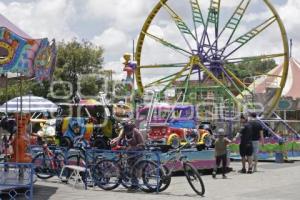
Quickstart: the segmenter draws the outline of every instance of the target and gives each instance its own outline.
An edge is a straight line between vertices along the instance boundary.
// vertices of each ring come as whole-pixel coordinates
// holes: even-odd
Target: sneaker
[[[253,172],[257,172],[257,167],[254,167],[253,170]]]
[[[248,174],[252,174],[252,168],[249,168],[247,172]]]
[[[212,174],[212,178],[214,178],[215,180],[216,176],[216,172],[213,172]]]
[[[224,173],[222,176],[223,179],[227,179],[227,177]]]
[[[244,168],[240,170],[239,169],[239,173],[244,173],[245,174],[246,173],[246,169]]]

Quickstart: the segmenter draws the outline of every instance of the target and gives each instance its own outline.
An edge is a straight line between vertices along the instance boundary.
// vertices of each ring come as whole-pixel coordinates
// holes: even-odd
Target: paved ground
[[[300,175],[300,162],[279,164],[275,163],[260,163],[260,168],[258,172],[253,174],[240,174],[236,171],[240,168],[240,163],[235,162],[230,164],[232,165],[234,171],[228,174],[228,179],[221,179],[220,175],[215,181],[210,175],[203,176],[206,189],[205,197],[201,197],[194,194],[193,190],[189,187],[188,183],[184,177],[174,177],[170,186],[166,191],[159,194],[146,194],[142,192],[130,193],[125,190],[120,188],[110,192],[97,189],[84,190],[79,188],[75,189],[70,185],[59,183],[58,179],[53,179],[46,181],[39,181],[35,184],[34,193],[34,200],[44,200],[48,199],[53,200],[77,200],[90,199],[88,200],[108,199],[112,200],[119,199],[126,199],[130,200],[134,199],[153,200],[160,200],[164,199],[181,200],[187,199],[188,200],[203,198],[209,200],[238,200],[242,199],[249,200],[259,199],[266,200],[270,199],[274,200],[299,199]]]

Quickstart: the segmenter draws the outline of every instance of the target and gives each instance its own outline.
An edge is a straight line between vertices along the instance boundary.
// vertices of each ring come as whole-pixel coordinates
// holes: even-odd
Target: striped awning
[[[35,96],[29,95],[31,96],[23,96],[22,99],[22,112],[56,112],[58,107],[57,106],[57,105],[50,101],[46,99],[41,97]],[[5,103],[0,107],[0,112],[20,112],[21,110],[21,97],[17,97],[13,99],[12,99]]]
[[[287,80],[282,92],[282,97],[291,98],[295,100],[296,99],[300,99],[300,89],[299,91],[300,79],[299,77],[300,73],[300,63],[294,58],[290,58],[289,62],[289,66]],[[262,76],[255,80],[248,88],[252,91],[257,94],[265,94],[268,88],[279,88],[280,86],[280,82],[283,69],[283,65],[279,65],[273,69],[269,72],[268,71],[268,75]],[[249,92],[245,90],[243,93],[246,94]]]

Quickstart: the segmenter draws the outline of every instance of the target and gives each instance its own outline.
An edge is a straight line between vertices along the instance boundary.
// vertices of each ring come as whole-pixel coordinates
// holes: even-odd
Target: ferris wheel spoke
[[[226,60],[225,59],[225,63],[238,63],[247,61],[256,60],[270,59],[275,58],[281,57],[285,56],[285,53],[278,53],[276,54],[271,54],[256,56],[244,57],[234,58],[230,58]]]
[[[199,44],[198,35],[197,31],[197,28],[201,26],[205,27],[205,24],[203,16],[200,8],[200,4],[199,4],[198,0],[188,0],[190,1],[191,9],[192,9],[193,21],[195,31],[195,35],[197,43],[198,46]]]
[[[232,74],[228,73],[222,65],[221,68],[221,69],[223,73],[222,73],[225,79],[226,79],[233,85],[236,90],[237,91],[243,96],[241,88],[239,88],[239,86],[237,84],[235,79],[234,78],[233,76],[232,78]]]
[[[208,35],[208,29],[209,25],[213,25],[215,29],[214,33],[215,37],[215,41],[216,40],[218,36],[219,26],[219,20],[220,6],[221,0],[211,0],[210,3],[209,11],[207,17],[207,22],[206,20],[205,26],[200,43],[201,46],[204,47],[208,47],[208,51],[206,52],[207,54],[210,52],[217,51],[217,46],[218,46],[217,42],[212,46],[210,39]]]
[[[168,83],[161,91],[162,94],[167,88],[173,84],[174,84],[175,81],[181,77],[182,77],[182,75],[185,71],[189,69],[189,67],[193,67],[191,66],[192,62],[192,59],[187,65],[182,68],[183,69],[179,71],[176,75],[176,76],[171,79]]]
[[[192,37],[196,42],[198,42],[196,38],[192,32],[188,27],[184,21],[181,18],[171,7],[167,5],[167,3],[160,0],[160,2],[165,9],[171,17],[175,23],[177,27],[181,33],[182,36],[188,46],[191,52],[193,49],[187,37],[188,36]]]
[[[235,85],[235,86],[239,88],[240,87],[236,86],[238,85],[244,90],[246,90],[252,94],[252,92],[239,78],[230,70],[225,66],[224,65],[224,69],[226,72],[233,80],[237,85]],[[239,93],[242,94],[242,92]]]
[[[154,85],[160,84],[163,83],[168,82],[173,79],[173,77],[177,75],[179,73],[180,73],[180,71],[175,73],[174,73],[165,77],[162,78],[158,80],[156,80],[144,86],[148,88]],[[178,78],[184,77],[186,75],[182,75]],[[186,69],[185,71],[187,71]]]
[[[248,7],[250,3],[250,0],[242,0],[235,10],[234,12],[226,24],[223,28],[218,36],[215,40],[212,45],[212,47],[214,46],[225,31],[228,30],[229,36],[227,41],[226,44],[227,45],[231,42],[232,38],[238,27]]]
[[[169,42],[168,42],[165,40],[154,35],[149,33],[144,32],[142,32],[146,35],[158,42],[165,46],[170,48],[183,55],[187,57],[191,56],[192,54],[192,53],[177,46]]]
[[[199,61],[198,65],[200,69],[204,72],[214,81],[225,90],[228,95],[229,95],[240,107],[241,103],[236,97],[230,90],[230,89],[223,84],[210,70],[209,72],[209,69],[200,62]]]
[[[144,65],[138,67],[140,68],[180,68],[187,64],[188,63],[174,63],[172,64],[162,64],[148,65]]]
[[[254,38],[260,33],[262,32],[276,21],[276,17],[274,16],[272,16],[264,22],[256,27],[250,30],[250,31],[243,35],[237,38],[237,39],[230,43],[226,45],[221,50],[224,54],[224,52],[228,47],[233,45],[234,44],[238,46],[224,57],[226,58],[230,56],[239,49],[250,41]]]
[[[185,100],[186,94],[187,93],[190,80],[191,74],[192,76],[193,68],[194,67],[191,67],[189,72],[184,82],[185,82],[185,86],[183,96],[182,102],[186,101]]]

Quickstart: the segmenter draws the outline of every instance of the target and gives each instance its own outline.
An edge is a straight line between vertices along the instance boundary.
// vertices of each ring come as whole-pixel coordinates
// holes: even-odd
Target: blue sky
[[[0,3],[0,13],[2,14],[34,38],[44,37],[53,38],[57,40],[70,40],[74,38],[90,40],[96,44],[104,47],[105,51],[105,64],[106,68],[112,68],[120,74],[122,69],[121,58],[124,52],[131,52],[133,39],[137,39],[140,30],[147,16],[158,0],[2,0]],[[278,11],[283,20],[288,32],[288,36],[294,39],[294,56],[300,60],[300,55],[298,47],[300,42],[299,30],[300,8],[300,0],[270,0]],[[175,31],[173,22],[162,10],[155,20],[152,29],[156,33],[171,40],[173,42],[183,45],[179,33]],[[241,33],[247,31],[266,17],[266,8],[263,3],[263,0],[252,0],[251,5],[245,17],[245,22],[240,28]],[[165,56],[160,56],[168,52],[158,45],[148,40],[145,45],[144,59],[146,63],[153,63],[168,62],[177,58],[175,54],[170,53],[164,62]],[[276,31],[269,31],[258,40],[256,44],[250,45],[250,49],[256,47],[257,53],[265,54],[265,48],[274,45],[274,49],[280,49],[280,43],[279,36],[276,36]],[[187,18],[190,15],[188,0],[169,0],[170,5],[186,20],[192,20]],[[225,22],[227,18],[232,12],[239,1],[233,0],[222,0],[222,6],[223,17],[221,21]],[[207,0],[198,0],[204,7],[210,2]],[[247,49],[243,50],[247,53]]]

